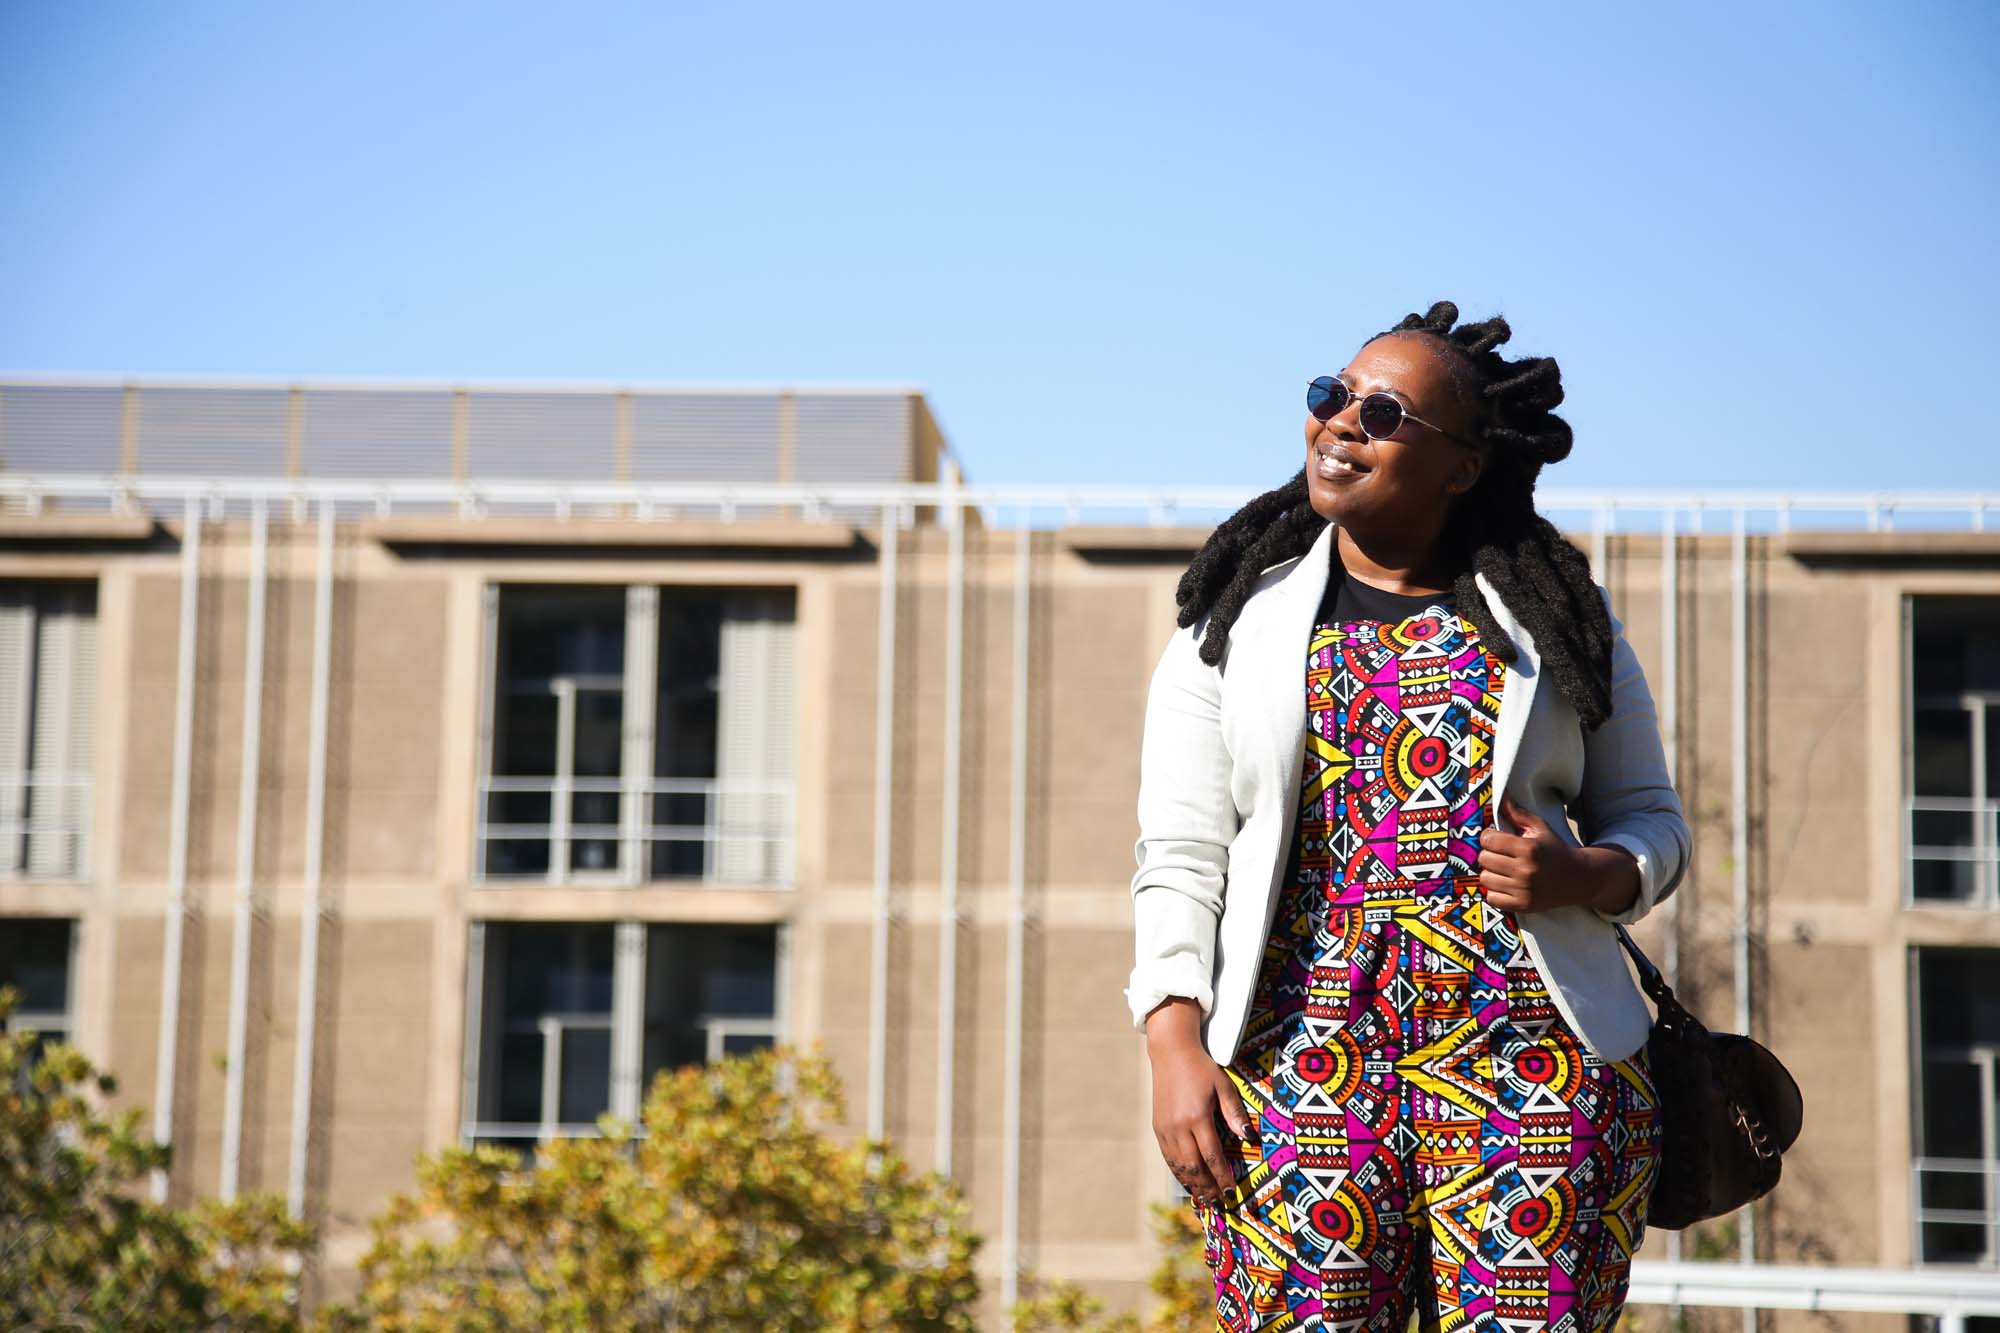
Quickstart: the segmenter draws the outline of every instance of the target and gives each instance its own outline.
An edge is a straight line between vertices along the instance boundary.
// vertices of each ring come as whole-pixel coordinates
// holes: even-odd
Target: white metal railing
[[[741,883],[788,887],[793,883],[792,828],[795,783],[790,780],[657,779],[635,784],[619,778],[503,777],[480,779],[478,809],[479,878],[491,882],[534,880],[558,883],[635,884],[654,880]],[[699,847],[699,871],[653,874],[653,848],[664,844]],[[512,843],[545,848],[545,866],[514,871],[496,869],[498,849]],[[547,810],[543,820],[495,819],[496,798],[519,796]],[[600,821],[578,821],[574,802],[578,797],[603,796],[615,811]],[[662,822],[661,806],[675,804],[674,797],[701,804],[699,822]],[[602,848],[600,863],[577,865],[579,850]],[[628,822],[624,813],[637,805],[637,819]]]
[[[1830,1312],[1869,1312],[1913,1314],[1932,1317],[1941,1333],[1962,1333],[1967,1317],[2000,1315],[2000,1274],[1944,1267],[1906,1269],[1829,1267],[1764,1263],[1678,1262],[1635,1260],[1627,1300],[1633,1304],[1722,1307],[1749,1310],[1791,1309]]]
[[[87,875],[92,777],[86,772],[0,772],[0,880],[33,879],[76,880]]]
[[[543,1041],[539,1094],[539,1116],[534,1122],[467,1120],[461,1127],[461,1140],[486,1139],[549,1141],[558,1137],[596,1136],[601,1132],[595,1121],[577,1122],[560,1120],[563,1060],[566,1034],[575,1031],[614,1031],[614,1015],[608,1013],[548,1013],[534,1020]],[[703,1033],[704,1060],[711,1064],[742,1049],[740,1038],[750,1038],[762,1045],[777,1041],[779,1031],[777,1018],[702,1014],[689,1025]],[[605,1104],[608,1109],[612,1102],[607,1082]],[[635,1137],[643,1137],[640,1126],[634,1125]]]
[[[319,501],[382,518],[403,511],[434,513],[443,508],[469,519],[497,513],[651,519],[713,514],[726,520],[746,511],[794,510],[808,518],[826,518],[836,509],[891,505],[909,521],[918,507],[953,506],[1060,513],[1065,523],[1079,523],[1085,513],[1112,511],[1164,526],[1232,511],[1262,488],[1214,486],[988,485],[916,482],[635,482],[538,480],[368,479],[0,473],[0,512],[36,515],[53,503],[177,517],[188,501],[204,502],[215,515],[231,504],[259,500],[292,507],[300,517]],[[1771,531],[1790,532],[1805,517],[1831,518],[1830,528],[1891,531],[1902,516],[1941,521],[1954,530],[1984,531],[1988,513],[2000,509],[2000,490],[1916,491],[1693,489],[1572,490],[1541,487],[1536,502],[1550,516],[1581,518],[1592,534],[1647,529],[1652,518],[1672,514],[1692,516],[1698,532],[1703,516],[1747,515]]]
[[[1933,1157],[1917,1157],[1912,1166],[1913,1223],[1919,1256],[1926,1253],[1924,1229],[1930,1226],[1953,1226],[1976,1232],[1980,1242],[1978,1259],[1969,1261],[1971,1267],[2000,1274],[2000,1161]],[[1927,1186],[1947,1186],[1954,1181],[1970,1181],[1967,1193],[1978,1196],[1976,1206],[1952,1206],[1926,1205]]]
[[[1972,797],[1906,797],[1905,820],[1910,862],[1906,901],[1914,905],[1960,904],[1989,910],[2000,905],[2000,799]],[[1925,864],[1969,867],[1970,880],[1963,891],[1943,896],[1918,894],[1916,868]],[[1965,842],[1927,843],[1920,841],[1919,815],[1965,815]]]

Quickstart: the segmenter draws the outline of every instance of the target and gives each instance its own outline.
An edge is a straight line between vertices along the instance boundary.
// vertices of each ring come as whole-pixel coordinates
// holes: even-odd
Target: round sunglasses
[[[1360,398],[1359,422],[1364,433],[1371,439],[1382,440],[1393,436],[1405,420],[1414,421],[1460,443],[1471,445],[1468,441],[1417,416],[1387,392],[1377,391]],[[1353,398],[1351,390],[1339,378],[1323,375],[1312,380],[1308,387],[1307,402],[1310,413],[1318,420],[1327,422],[1344,410]]]

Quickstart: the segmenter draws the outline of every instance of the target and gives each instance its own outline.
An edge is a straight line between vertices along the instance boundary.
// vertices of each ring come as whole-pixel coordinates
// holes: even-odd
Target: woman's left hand
[[[1577,847],[1553,831],[1547,822],[1503,793],[1499,809],[1520,832],[1509,834],[1492,825],[1482,830],[1478,858],[1479,876],[1486,901],[1495,907],[1519,912],[1577,905],[1614,913],[1629,907],[1639,891],[1639,868],[1630,853],[1618,846]]]

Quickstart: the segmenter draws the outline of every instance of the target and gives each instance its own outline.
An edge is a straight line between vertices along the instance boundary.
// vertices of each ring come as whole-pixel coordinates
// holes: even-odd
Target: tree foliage
[[[89,1096],[114,1093],[117,1082],[64,1042],[41,1043],[29,1032],[0,1032],[0,1324],[10,1329],[129,1330],[241,1329],[260,1333],[297,1328],[296,1295],[289,1268],[314,1242],[311,1228],[288,1218],[281,1198],[249,1195],[227,1204],[207,1200],[186,1211],[157,1205],[136,1194],[154,1169],[167,1169],[172,1150],[140,1134],[138,1109],[107,1120]],[[0,988],[0,1020],[13,1011],[20,997],[12,988]]]
[[[979,1245],[955,1186],[933,1173],[916,1174],[889,1145],[865,1139],[842,1144],[824,1131],[844,1110],[839,1084],[825,1056],[778,1047],[722,1062],[660,1073],[644,1101],[639,1131],[609,1115],[599,1118],[601,1137],[550,1141],[532,1169],[517,1169],[515,1152],[491,1147],[449,1148],[420,1164],[417,1191],[397,1197],[376,1224],[356,1302],[329,1315],[331,1328],[466,1333],[515,1328],[566,1329],[972,1330],[979,1287],[972,1265]]]
[[[357,1333],[484,1333],[502,1330],[921,1330],[951,1333],[974,1330],[981,1289],[973,1266],[981,1245],[957,1185],[933,1172],[916,1173],[889,1143],[828,1133],[845,1114],[841,1085],[823,1054],[786,1047],[658,1074],[634,1126],[604,1115],[599,1136],[549,1141],[528,1164],[510,1149],[451,1146],[417,1162],[417,1185],[375,1218],[356,1293],[303,1318],[296,1275],[316,1248],[314,1229],[289,1218],[280,1197],[258,1194],[179,1209],[150,1203],[144,1187],[173,1151],[141,1134],[139,1109],[107,1119],[93,1098],[117,1087],[72,1046],[0,1031],[0,1327],[36,1330],[246,1330],[250,1333]],[[1151,1321],[1111,1315],[1073,1283],[1028,1281],[1015,1326],[1038,1333],[1165,1333],[1213,1320],[1212,1294],[1191,1209],[1155,1205],[1154,1233],[1164,1256],[1150,1283],[1161,1304]],[[14,1007],[15,993],[0,987],[0,1020]]]

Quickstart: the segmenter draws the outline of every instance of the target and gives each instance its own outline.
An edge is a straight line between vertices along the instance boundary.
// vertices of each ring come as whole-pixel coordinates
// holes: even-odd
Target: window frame
[[[101,580],[88,575],[75,577],[5,577],[0,584],[27,590],[24,677],[17,704],[15,754],[0,754],[0,848],[11,842],[12,850],[0,850],[0,884],[89,885],[93,878],[98,735],[94,726],[62,770],[39,782],[34,760],[36,721],[43,711],[43,685],[39,672],[38,627],[53,607],[91,623],[87,669],[78,669],[76,643],[70,645],[72,671],[59,683],[62,713],[72,719],[80,712],[93,715],[102,698],[100,635]],[[41,829],[41,833],[73,838],[73,853],[60,871],[36,870],[36,791],[52,785],[75,789],[75,821]],[[79,687],[88,692],[80,707],[75,698]],[[66,735],[65,751],[80,738]]]
[[[767,1035],[775,1045],[792,1040],[791,976],[792,926],[788,920],[763,921],[539,918],[531,919],[476,919],[467,923],[458,1132],[459,1145],[470,1147],[482,1139],[508,1139],[530,1148],[561,1138],[600,1135],[597,1123],[563,1122],[550,1116],[550,1107],[560,1107],[560,1039],[570,1028],[610,1029],[611,1043],[606,1114],[626,1121],[640,1137],[639,1115],[645,1091],[642,1048],[646,1020],[647,936],[652,928],[723,926],[768,927],[773,933],[773,1015],[767,1018],[724,1017],[704,1025],[711,1064],[728,1035]],[[541,1093],[543,1115],[535,1122],[478,1120],[480,1082],[486,1050],[488,972],[487,927],[494,925],[610,926],[613,931],[612,1007],[609,1015],[575,1013],[538,1015],[544,1030]],[[550,1018],[560,1020],[557,1045],[547,1044],[546,1028]]]
[[[545,885],[549,887],[722,886],[789,890],[796,886],[796,776],[772,783],[736,784],[725,794],[722,778],[665,778],[655,774],[662,592],[682,589],[719,596],[773,594],[789,597],[795,635],[799,589],[795,584],[772,582],[738,585],[489,579],[482,585],[478,738],[471,837],[472,880],[482,887]],[[564,588],[625,591],[625,608],[619,776],[580,780],[561,771],[565,764],[574,770],[574,756],[557,740],[557,774],[550,779],[501,777],[493,772],[503,686],[499,676],[503,600],[510,590],[556,590]],[[491,831],[531,828],[492,821],[492,798],[510,785],[519,790],[549,787],[548,866],[544,874],[496,874],[489,870],[488,852],[495,842],[512,840]],[[599,872],[571,868],[570,805],[582,782],[602,785],[619,796],[616,866]],[[718,875],[724,842],[739,837],[777,843],[779,871],[751,881]],[[783,802],[782,823],[760,833],[738,834],[722,828],[725,795],[777,795]],[[652,874],[653,852],[659,845],[693,841],[707,849],[700,876]],[[684,793],[705,796],[703,824],[659,824],[655,801]],[[558,717],[573,716],[574,703],[558,692]]]
[[[1902,770],[1898,833],[1901,899],[1903,907],[1990,912],[2000,908],[2000,794],[1988,789],[1986,776],[1991,746],[2000,742],[1991,723],[2000,709],[2000,691],[1967,690],[1958,699],[1969,718],[1968,741],[1969,795],[1963,798],[1918,796],[1915,789],[1919,732],[1916,720],[1921,710],[1943,711],[1945,704],[1941,697],[1920,700],[1916,691],[1914,641],[1919,600],[1977,599],[1979,594],[1904,592],[1901,598],[1900,651],[1901,655],[1900,716],[1902,735]],[[1973,893],[1963,898],[1929,898],[1916,895],[1918,863],[1971,863],[1974,877]],[[1957,849],[1917,842],[1916,823],[1919,813],[1950,814],[1962,810],[1972,818],[1973,841],[1963,855],[1945,855]],[[1989,599],[2000,612],[2000,595]]]

